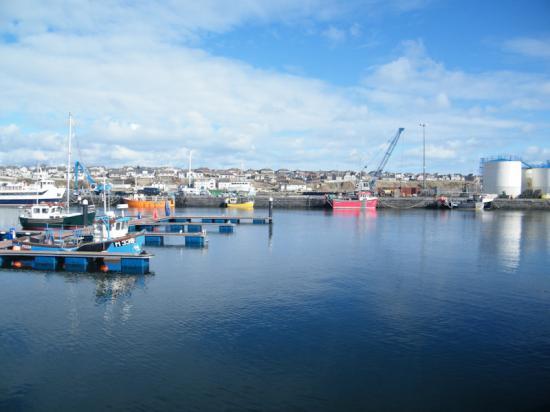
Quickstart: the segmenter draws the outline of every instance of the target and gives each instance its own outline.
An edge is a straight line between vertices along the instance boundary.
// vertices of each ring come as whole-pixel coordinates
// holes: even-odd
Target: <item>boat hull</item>
[[[77,251],[92,252],[101,252],[124,253],[140,253],[143,248],[145,237],[143,233],[137,233],[135,234],[130,234],[126,236],[114,239],[86,244],[82,245],[76,249]]]
[[[22,206],[36,204],[38,199],[39,202],[53,203],[57,203],[63,199],[61,197],[57,198],[32,198],[16,198],[12,199],[0,198],[0,206]]]
[[[145,235],[141,232],[139,233],[131,234],[118,238],[102,241],[86,243],[75,247],[62,247],[58,245],[53,245],[40,243],[18,242],[21,249],[25,250],[44,251],[48,251],[52,252],[57,251],[95,252],[126,253],[138,254],[142,252],[145,239]]]
[[[38,218],[31,218],[22,216],[19,218],[21,226],[25,230],[42,230],[48,228],[58,228],[71,229],[84,226],[84,214],[81,213],[52,219]],[[96,212],[94,211],[88,212],[87,221],[88,225],[92,224],[95,218]]]
[[[170,208],[174,208],[175,204],[173,199],[154,200],[134,199],[124,198],[123,201],[127,204],[129,208],[142,209],[147,209],[164,208],[167,200],[169,202]]]
[[[329,203],[333,209],[367,209],[376,208],[378,202],[378,198],[369,198],[362,200],[356,199],[358,200],[336,199],[332,199]]]
[[[228,203],[227,206],[228,208],[237,209],[253,209],[254,207],[254,201],[248,201],[250,202],[237,203],[231,204],[233,203]]]
[[[0,206],[21,206],[39,203],[55,203],[61,201],[66,190],[55,188],[49,188],[47,189],[40,189],[33,191],[27,189],[20,191],[8,191],[0,190]]]

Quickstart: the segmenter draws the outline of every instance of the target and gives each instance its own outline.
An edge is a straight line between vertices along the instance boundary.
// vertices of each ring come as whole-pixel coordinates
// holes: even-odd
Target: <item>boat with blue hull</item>
[[[43,251],[62,251],[95,252],[124,253],[139,254],[143,252],[143,246],[145,242],[145,232],[128,233],[128,228],[129,218],[123,217],[115,218],[111,216],[105,216],[97,219],[94,225],[93,233],[83,233],[82,230],[75,230],[70,237],[57,236],[54,231],[49,230],[38,235],[30,236],[20,239],[15,239],[12,244],[22,250]]]

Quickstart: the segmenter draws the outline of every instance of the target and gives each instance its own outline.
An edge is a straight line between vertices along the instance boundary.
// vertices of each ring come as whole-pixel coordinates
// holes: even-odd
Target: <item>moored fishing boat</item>
[[[373,209],[377,207],[378,201],[378,197],[374,196],[375,186],[376,182],[380,177],[404,129],[405,128],[398,128],[397,133],[389,140],[387,149],[380,163],[368,183],[363,181],[361,177],[358,181],[356,191],[351,194],[343,196],[326,196],[326,203],[333,209]]]
[[[69,131],[68,136],[67,167],[67,182],[65,191],[66,195],[66,200],[65,207],[54,203],[46,203],[34,205],[28,208],[20,217],[20,222],[23,229],[65,228],[75,228],[87,225],[92,223],[95,217],[95,211],[93,207],[83,203],[83,208],[82,212],[70,212],[70,190],[71,168],[71,144],[73,131],[72,130],[72,117],[69,112]]]
[[[246,197],[239,197],[233,196],[235,197],[230,197],[226,199],[225,200],[225,205],[227,208],[242,209],[253,209],[254,207],[254,200],[250,198]]]
[[[175,207],[174,199],[164,196],[156,196],[136,195],[132,196],[134,197],[123,198],[124,203],[128,205],[129,208],[144,209],[152,209],[161,208],[165,207],[167,201],[171,209]]]
[[[73,229],[92,224],[95,218],[96,212],[93,206],[82,212],[77,212],[71,213],[66,211],[64,207],[59,204],[43,203],[32,206],[24,211],[19,218],[20,223],[23,229],[28,230],[42,230],[50,228],[56,228]]]
[[[128,226],[129,218],[114,218],[110,216],[100,218],[95,222],[93,234],[84,233],[79,230],[75,230],[71,236],[58,236],[52,231],[48,231],[44,232],[39,235],[35,235],[15,240],[13,244],[22,250],[45,251],[61,251],[94,252],[127,253],[138,254],[142,252],[144,243],[144,232],[128,233]]]
[[[368,192],[359,192],[347,195],[335,197],[331,196],[327,196],[326,200],[328,205],[333,209],[368,209],[376,208],[378,201],[378,197],[372,195]]]
[[[79,246],[78,251],[86,251],[95,252],[100,251],[124,253],[141,253],[145,241],[144,232],[128,233],[128,227],[130,218],[126,217],[120,217],[116,218],[112,215],[107,215],[97,219],[94,225],[94,242],[85,244]]]

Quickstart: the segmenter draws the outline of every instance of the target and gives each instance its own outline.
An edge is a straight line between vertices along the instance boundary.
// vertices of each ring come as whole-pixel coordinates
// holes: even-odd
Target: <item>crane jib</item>
[[[401,135],[405,128],[398,128],[397,132],[391,140],[385,153],[370,182],[371,189],[373,189],[374,184],[379,177],[381,176],[382,172],[386,165]]]

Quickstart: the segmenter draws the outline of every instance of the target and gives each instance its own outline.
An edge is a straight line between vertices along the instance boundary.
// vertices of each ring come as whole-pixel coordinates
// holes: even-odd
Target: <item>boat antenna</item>
[[[68,146],[68,151],[67,172],[67,184],[66,191],[67,189],[66,204],[67,210],[69,209],[70,205],[70,178],[71,156],[71,150],[72,128],[72,116],[70,112],[69,113],[69,125]]]

